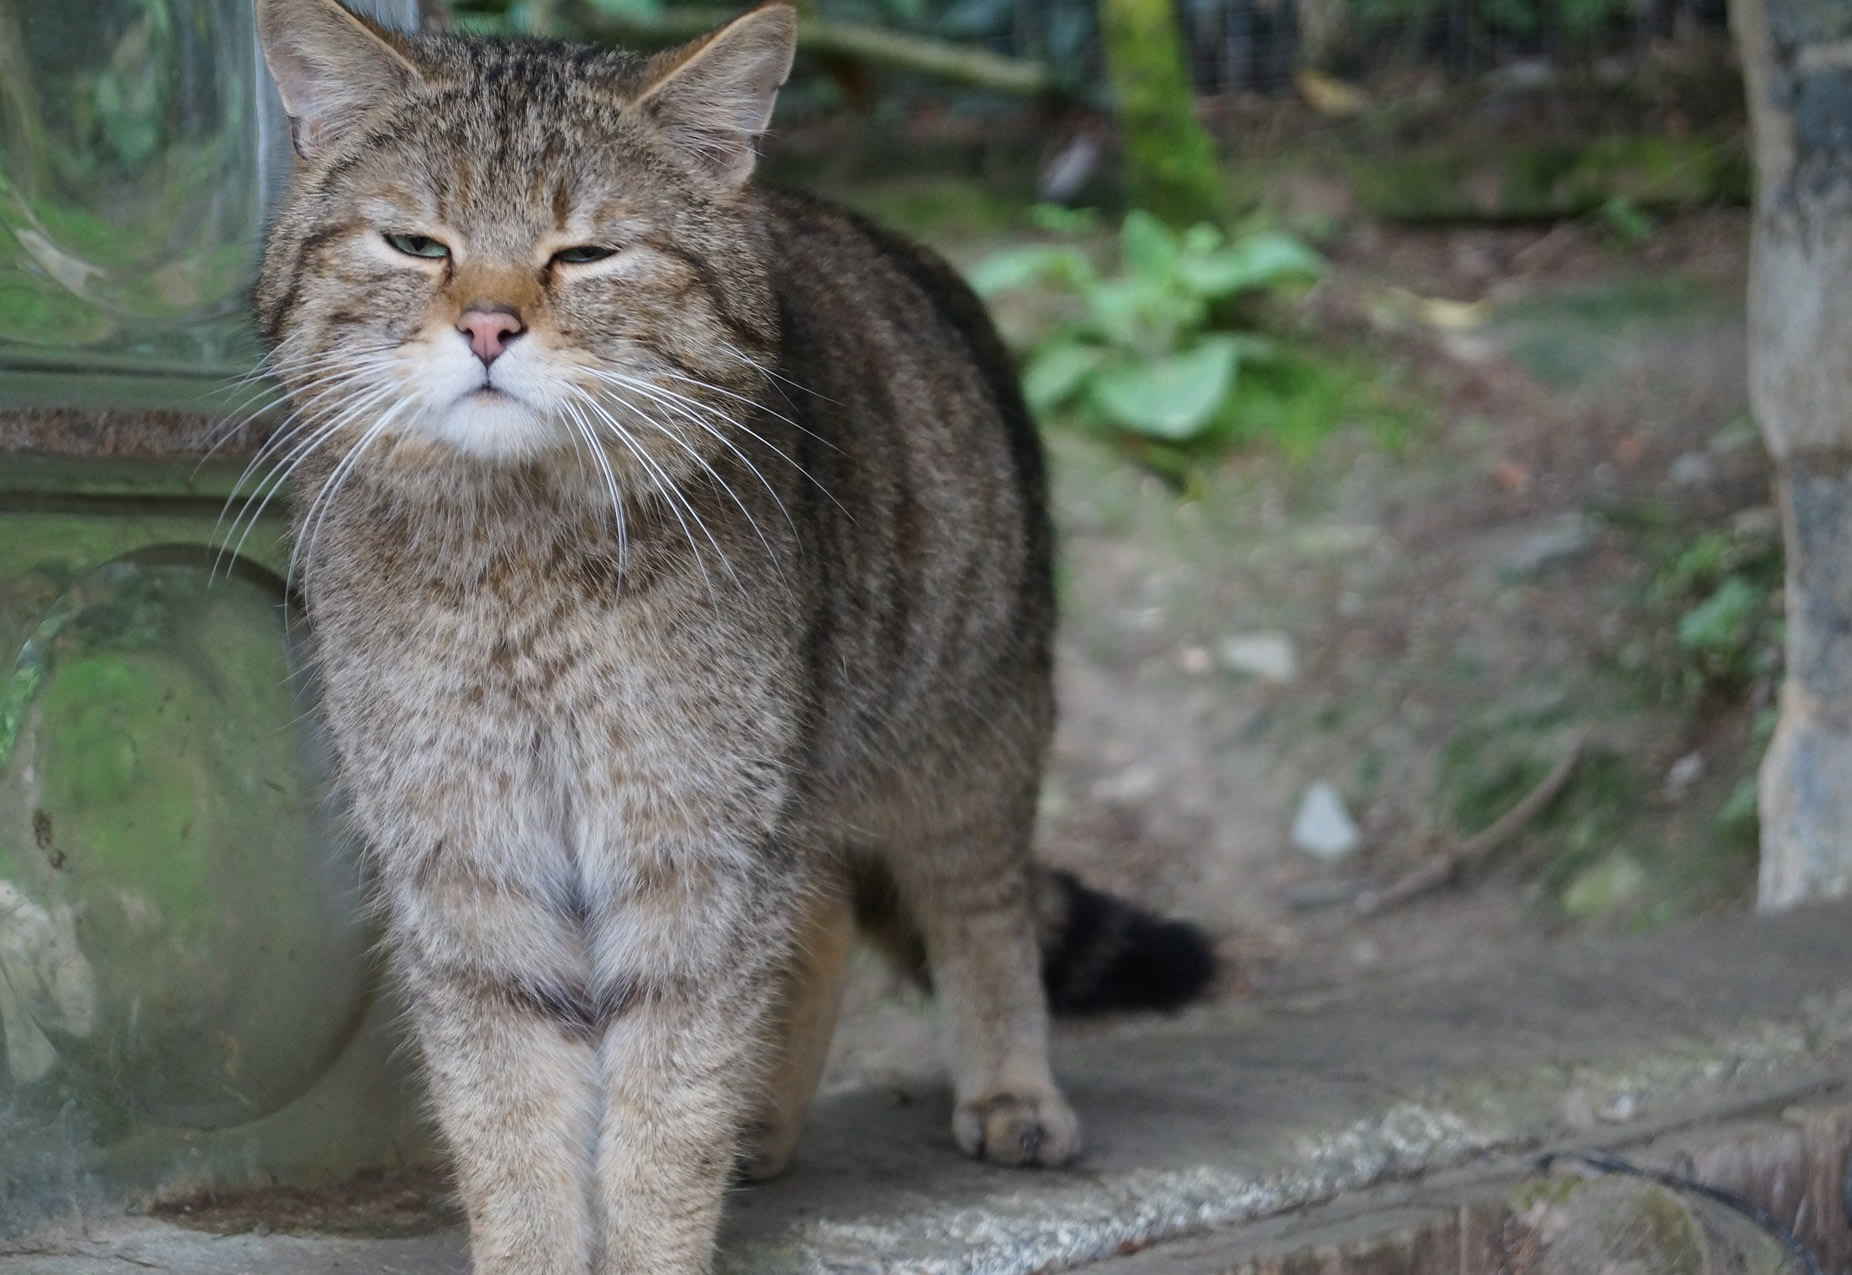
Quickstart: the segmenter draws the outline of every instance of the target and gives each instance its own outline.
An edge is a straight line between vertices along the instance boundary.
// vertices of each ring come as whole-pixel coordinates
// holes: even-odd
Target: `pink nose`
[[[490,364],[504,352],[507,342],[525,331],[519,315],[508,306],[467,308],[457,319],[456,328],[468,338],[471,350],[486,365]]]

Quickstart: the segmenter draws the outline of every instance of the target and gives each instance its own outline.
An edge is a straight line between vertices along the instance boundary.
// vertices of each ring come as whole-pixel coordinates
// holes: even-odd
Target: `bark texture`
[[[1762,849],[1760,904],[1770,910],[1852,889],[1852,7],[1843,0],[1732,0],[1732,21],[1742,53],[1756,156],[1757,197],[1748,304],[1752,404],[1777,467],[1787,551],[1788,668],[1777,729],[1761,773]]]
[[[1200,222],[1224,222],[1228,211],[1226,191],[1212,141],[1195,114],[1193,92],[1184,65],[1184,46],[1172,0],[1103,0],[1102,21],[1109,76],[1125,139],[1126,184],[1129,201],[1180,228]]]

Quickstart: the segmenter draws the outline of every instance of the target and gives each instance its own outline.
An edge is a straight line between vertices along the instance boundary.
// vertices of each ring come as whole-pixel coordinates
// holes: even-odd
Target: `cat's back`
[[[787,360],[829,384],[855,383],[876,370],[889,377],[928,378],[933,399],[969,394],[968,408],[1005,437],[1020,460],[1033,461],[1024,477],[1041,481],[1040,447],[1017,387],[1012,363],[979,299],[944,259],[927,247],[826,199],[781,189],[767,189],[759,195],[773,249],[773,265]]]
[[[1048,572],[1050,550],[1042,444],[1018,388],[1016,371],[981,302],[948,263],[932,250],[824,198],[772,189],[760,195],[771,245],[782,354],[773,407],[791,409],[814,433],[805,444],[819,467],[834,470],[856,499],[871,499],[881,514],[966,515],[965,531],[1004,549],[999,567],[1034,596]],[[960,535],[940,525],[924,547],[949,550]]]
[[[953,750],[970,715],[1017,722],[1033,736],[1045,728],[1054,612],[1050,532],[1041,441],[1021,396],[1013,364],[981,303],[950,265],[928,248],[815,196],[770,190],[762,195],[779,315],[781,361],[770,407],[789,414],[800,459],[814,479],[798,493],[812,533],[812,561],[823,563],[815,645],[830,653],[816,662],[823,698],[837,719],[912,723],[901,752]]]

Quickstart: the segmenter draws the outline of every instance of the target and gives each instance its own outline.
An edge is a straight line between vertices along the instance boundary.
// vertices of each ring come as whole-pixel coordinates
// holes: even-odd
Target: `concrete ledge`
[[[1393,1194],[1328,1224],[1352,1228],[1352,1247],[1401,1233],[1412,1243],[1452,1244],[1454,1264],[1305,1267],[1318,1270],[1460,1270],[1462,1200],[1497,1194],[1523,1173],[1524,1156],[1544,1147],[1641,1143],[1835,1098],[1852,1070],[1852,906],[1833,904],[1765,920],[1733,919],[1642,938],[1522,948],[1478,969],[1453,969],[1313,999],[1203,1011],[1172,1020],[1124,1022],[1065,1035],[1056,1065],[1089,1130],[1091,1153],[1076,1171],[1020,1173],[965,1162],[949,1142],[949,1095],[932,1079],[842,1095],[822,1104],[788,1178],[736,1192],[721,1269],[734,1275],[897,1272],[1024,1275],[1106,1261],[1126,1273],[1254,1270],[1234,1245],[1311,1243],[1289,1233],[1315,1210],[1446,1181],[1453,1196]],[[99,1275],[129,1262],[187,1272],[459,1272],[467,1268],[455,1229],[406,1240],[208,1234],[132,1217],[40,1235],[0,1263],[6,1275]]]

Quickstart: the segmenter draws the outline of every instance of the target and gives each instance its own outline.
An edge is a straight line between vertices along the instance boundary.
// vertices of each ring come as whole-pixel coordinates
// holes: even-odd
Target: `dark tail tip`
[[[1187,922],[1160,918],[1124,900],[1087,887],[1068,872],[1051,872],[1045,897],[1052,895],[1043,950],[1043,976],[1051,1011],[1070,1016],[1121,1010],[1176,1010],[1202,995],[1216,976],[1217,964],[1211,940],[1200,928]]]

